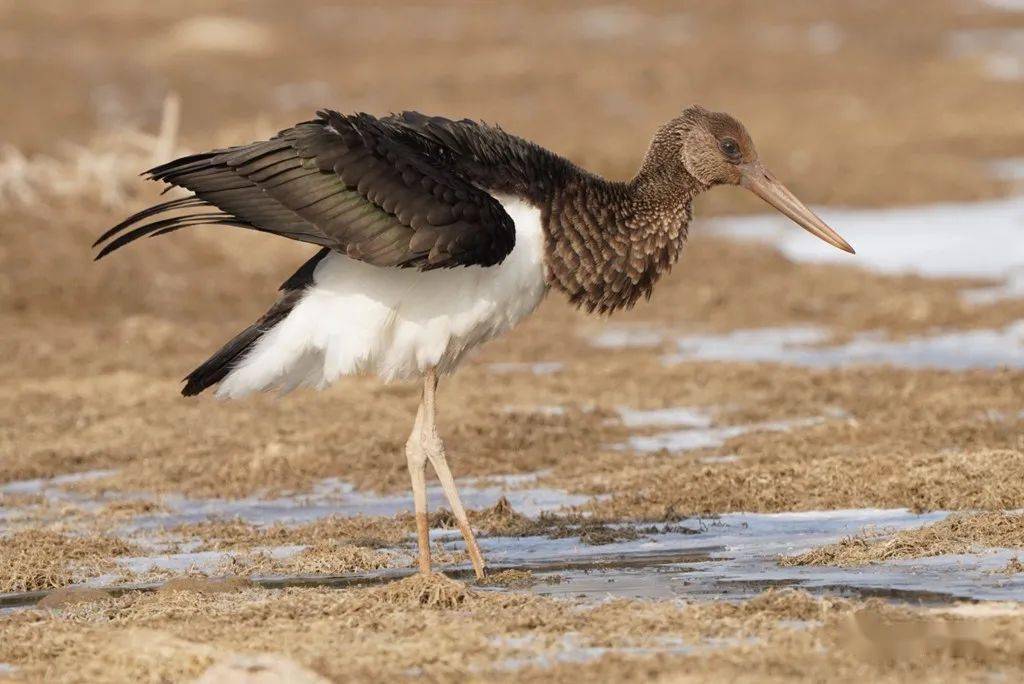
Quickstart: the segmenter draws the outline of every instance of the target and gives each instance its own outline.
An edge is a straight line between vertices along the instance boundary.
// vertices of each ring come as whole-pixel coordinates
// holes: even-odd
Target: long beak
[[[812,234],[824,241],[846,252],[855,254],[855,249],[808,208],[758,162],[742,165],[741,185],[755,194]]]

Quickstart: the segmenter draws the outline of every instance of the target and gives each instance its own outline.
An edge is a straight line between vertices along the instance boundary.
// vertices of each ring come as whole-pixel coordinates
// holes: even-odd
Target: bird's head
[[[771,174],[760,161],[752,140],[744,126],[729,114],[709,111],[699,106],[691,106],[661,131],[670,135],[686,172],[705,188],[720,184],[740,185],[755,194],[812,234],[830,244],[849,253],[854,253],[854,249],[837,233],[829,227]]]

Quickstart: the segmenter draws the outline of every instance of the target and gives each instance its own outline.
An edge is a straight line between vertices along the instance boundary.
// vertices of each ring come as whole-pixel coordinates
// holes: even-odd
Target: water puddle
[[[703,407],[674,407],[650,410],[640,410],[621,406],[617,408],[621,425],[635,430],[649,428],[675,428],[659,432],[630,435],[625,442],[611,445],[611,449],[644,453],[663,452],[676,453],[705,448],[721,447],[730,439],[750,432],[767,431],[787,431],[791,429],[816,425],[824,422],[824,418],[818,417],[763,422],[729,426],[714,426],[713,411]],[[737,455],[706,456],[700,460],[706,463],[726,463],[738,460]],[[836,410],[834,416],[846,415],[841,411]]]
[[[175,574],[198,573],[209,575],[215,573],[218,568],[230,562],[236,554],[218,551],[198,551],[114,559],[120,568],[141,575],[155,571],[164,571]],[[300,545],[288,545],[272,547],[257,547],[249,550],[245,553],[264,554],[274,560],[286,559],[302,551],[307,547]],[[113,576],[102,576],[88,582],[87,586],[103,586],[110,583]]]
[[[617,409],[622,424],[628,428],[662,427],[710,428],[713,423],[712,413],[703,407],[671,407],[662,409],[646,410],[634,409],[620,405]]]
[[[86,510],[96,510],[115,500],[150,500],[161,505],[158,511],[137,515],[117,531],[122,534],[136,535],[141,532],[162,530],[184,524],[220,519],[238,519],[255,525],[301,524],[329,517],[390,516],[411,511],[411,494],[385,494],[357,491],[353,485],[339,478],[327,478],[315,484],[309,493],[271,498],[215,499],[195,499],[175,494],[154,497],[142,492],[112,492],[98,497],[64,488],[69,484],[106,477],[115,474],[115,470],[97,470],[49,478],[19,481],[0,485],[0,494],[40,494],[48,503],[72,503]],[[533,473],[465,479],[459,480],[460,493],[467,508],[489,508],[502,497],[507,498],[515,510],[525,515],[532,516],[580,505],[590,500],[589,496],[571,494],[561,490],[535,486],[546,470]],[[449,507],[443,491],[438,483],[427,487],[428,504],[432,510]],[[7,510],[0,508],[0,534],[4,531]]]
[[[886,209],[849,209],[822,207],[817,209],[824,219],[842,233],[857,249],[856,257],[851,257],[807,236],[783,217],[768,214],[717,219],[708,223],[719,234],[736,238],[770,243],[796,262],[840,263],[892,274],[914,274],[927,277],[980,278],[1000,281],[1000,286],[968,290],[963,294],[968,300],[983,301],[1008,297],[1024,297],[1024,197],[1018,196],[1005,199],[967,203],[950,203]],[[1005,176],[1019,172],[1019,160],[1004,160],[996,163],[994,175]],[[1023,30],[1018,45],[1024,50]]]
[[[268,499],[250,498],[234,500],[206,499],[199,500],[178,496],[167,496],[162,502],[171,511],[136,517],[132,523],[135,529],[163,528],[215,519],[239,519],[256,525],[301,524],[329,517],[390,516],[411,511],[411,495],[407,493],[383,495],[355,490],[354,485],[337,478],[328,478],[316,484],[311,492],[303,495]],[[540,474],[459,480],[459,488],[464,504],[469,508],[489,508],[504,495],[516,510],[530,516],[586,503],[590,497],[570,494],[560,490],[529,486]],[[434,484],[427,487],[428,505],[431,510],[449,507],[441,486]]]
[[[589,338],[591,345],[600,348],[611,349],[634,348],[645,348],[652,349],[660,347],[666,341],[667,335],[664,331],[644,325],[620,325],[616,324],[606,326],[599,332]]]
[[[663,561],[644,565],[595,562],[590,568],[559,571],[558,582],[544,583],[544,573],[533,590],[544,595],[581,596],[598,599],[614,596],[648,598],[738,599],[752,596],[772,586],[793,586],[813,591],[885,596],[915,600],[951,601],[957,599],[1024,601],[1024,575],[1011,576],[998,572],[1020,551],[994,549],[981,553],[893,561],[856,568],[816,567],[779,567],[776,558],[795,554],[856,534],[867,526],[889,530],[907,529],[935,522],[949,515],[943,512],[916,515],[904,510],[865,510],[772,514],[727,514],[701,527],[698,534],[665,534],[588,549],[571,540],[487,539],[481,541],[488,558],[504,564],[559,558],[640,557],[646,555]],[[707,560],[672,561],[672,554],[707,554]]]
[[[0,484],[0,495],[39,495],[49,504],[70,505],[88,512],[95,512],[118,496],[109,495],[95,497],[64,488],[67,485],[104,478],[114,474],[115,470],[93,470],[50,477],[16,481]],[[6,524],[16,523],[23,514],[18,508],[8,508],[0,505],[0,535],[5,531]]]
[[[894,341],[872,332],[859,334],[846,344],[835,346],[824,346],[820,343],[829,337],[826,331],[809,327],[741,330],[723,335],[713,335],[680,337],[676,341],[678,351],[662,358],[667,364],[690,360],[765,361],[812,367],[835,367],[853,365],[890,365],[904,368],[962,370],[977,368],[1024,367],[1024,321],[1020,321],[1000,330],[970,330],[915,337]]]
[[[844,344],[831,346],[825,343],[832,337],[827,330],[811,326],[746,329],[723,334],[673,336],[666,331],[648,329],[642,346],[657,336],[659,346],[673,343],[677,351],[661,356],[666,365],[695,360],[758,362],[773,362],[799,366],[825,368],[859,365],[889,365],[903,368],[961,370],[980,368],[1024,368],[1024,321],[1018,321],[1002,329],[955,331],[891,340],[877,332],[860,333]],[[620,335],[614,327],[592,339],[593,345],[605,347],[627,345],[632,335]]]
[[[71,490],[64,489],[65,485],[104,478],[114,474],[116,470],[92,470],[76,473],[66,474],[48,478],[41,478],[16,481],[0,484],[0,494],[17,494],[26,495],[39,494],[53,501],[78,502],[89,499]]]
[[[981,0],[982,4],[986,5],[999,10],[1010,12],[1024,12],[1024,0]]]
[[[826,420],[822,417],[801,418],[727,426],[715,426],[712,412],[707,409],[698,407],[679,407],[651,410],[639,410],[626,407],[618,407],[621,423],[626,427],[636,429],[656,427],[672,427],[676,429],[648,434],[633,434],[623,443],[612,445],[613,449],[645,453],[654,453],[664,451],[675,453],[705,448],[720,447],[730,439],[747,433],[763,431],[777,432],[818,425]],[[729,462],[738,459],[734,456],[707,457],[704,462]],[[831,417],[842,417],[846,414],[837,408],[830,412]]]
[[[530,373],[534,375],[549,375],[560,372],[564,369],[564,362],[550,361],[548,362],[504,362],[490,363],[486,365],[488,371],[495,374],[524,373]]]
[[[983,29],[966,29],[953,31],[949,37],[949,50],[953,57],[979,60],[984,74],[990,79],[1004,81],[1015,81],[1024,80],[1024,29],[1002,28],[987,28]]]
[[[515,415],[537,415],[551,417],[564,416],[567,412],[566,406],[557,405],[507,405],[501,408],[503,413]]]
[[[729,439],[753,432],[785,432],[795,428],[814,426],[824,423],[824,418],[812,417],[787,420],[761,422],[743,425],[702,428],[690,428],[647,435],[633,435],[624,443],[612,446],[619,450],[627,450],[642,453],[655,453],[663,451],[676,453],[705,448],[722,447]]]
[[[529,635],[494,639],[495,645],[504,648],[525,651],[526,655],[507,658],[497,661],[491,669],[506,671],[517,671],[527,667],[548,668],[558,664],[571,663],[584,663],[599,659],[608,654],[637,655],[683,655],[714,648],[722,648],[727,644],[708,641],[700,646],[689,645],[679,638],[667,637],[644,640],[644,645],[624,646],[590,646],[578,633],[566,633],[551,648]]]
[[[988,170],[991,175],[998,180],[1007,181],[1013,183],[1024,183],[1024,157],[1006,158],[994,160],[988,164]],[[1024,7],[1024,1],[1021,6]],[[1020,190],[1024,190],[1023,186]]]
[[[856,509],[852,510],[771,514],[728,514],[712,519],[671,526],[643,527],[635,538],[598,545],[585,544],[579,537],[490,537],[479,540],[491,571],[511,569],[532,571],[536,582],[530,590],[543,595],[603,600],[610,597],[661,599],[733,600],[751,597],[770,587],[789,586],[816,592],[882,596],[901,600],[947,602],[961,599],[1011,601],[1024,601],[1024,574],[1008,575],[1001,571],[1020,550],[992,549],[978,553],[892,561],[855,568],[823,567],[780,567],[777,558],[792,555],[860,533],[865,527],[894,531],[916,527],[943,520],[949,513],[941,512],[918,515],[905,510]],[[392,568],[384,570],[331,576],[304,575],[254,578],[263,587],[320,586],[343,588],[391,581],[414,573],[414,568]],[[143,572],[155,567],[174,572],[216,567],[230,556],[219,551],[148,556],[122,560],[122,567]],[[0,607],[30,606],[47,592],[0,595]],[[431,536],[451,551],[463,548],[457,531],[436,529]],[[113,588],[115,594],[134,589],[150,590],[160,583],[112,587],[113,575],[89,583]],[[471,580],[471,569],[467,564],[442,568],[448,575]],[[275,547],[264,550],[281,559],[298,552],[303,547]]]

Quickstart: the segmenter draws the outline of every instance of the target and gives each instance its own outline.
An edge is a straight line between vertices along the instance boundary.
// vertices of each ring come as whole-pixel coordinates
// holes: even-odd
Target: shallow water
[[[1010,12],[1024,12],[1024,0],[981,0],[982,4],[987,5],[993,8]]]
[[[97,510],[115,498],[111,496],[95,497],[66,489],[65,485],[108,477],[117,471],[111,470],[93,470],[50,477],[16,481],[0,484],[0,494],[31,495],[39,495],[52,504],[71,504],[86,510]],[[4,533],[7,523],[17,519],[19,514],[18,509],[0,507],[0,534]]]
[[[72,491],[63,489],[64,485],[103,478],[114,474],[116,470],[94,470],[55,476],[50,478],[39,478],[9,482],[0,485],[0,493],[7,494],[41,494],[52,500],[77,501],[85,497]]]
[[[782,555],[794,555],[857,533],[867,526],[888,530],[910,529],[940,520],[949,514],[942,511],[919,516],[904,510],[856,510],[775,514],[728,514],[701,526],[699,534],[667,534],[597,547],[583,547],[573,540],[523,539],[486,539],[481,542],[489,561],[506,565],[525,561],[542,568],[544,560],[576,558],[598,560],[589,568],[557,571],[560,581],[546,584],[542,571],[534,591],[547,595],[584,596],[596,599],[612,596],[659,598],[681,597],[707,599],[750,597],[771,586],[792,586],[809,590],[884,596],[917,600],[951,601],[955,599],[1024,600],[1024,576],[998,573],[1019,551],[994,549],[980,553],[893,561],[857,568],[811,567],[780,567],[775,560]],[[659,561],[645,565],[615,563],[609,560],[616,555],[632,559],[642,556]],[[707,560],[682,560],[686,554],[707,554]],[[671,554],[680,554],[680,560],[673,563]]]
[[[548,375],[560,372],[564,369],[564,363],[556,361],[550,361],[546,362],[499,362],[487,364],[486,368],[490,372],[496,374],[521,373],[530,373],[536,375]]]
[[[774,514],[728,514],[714,519],[687,521],[684,531],[675,527],[667,532],[644,533],[639,539],[600,545],[586,545],[577,537],[554,539],[543,537],[492,537],[479,540],[491,570],[511,568],[533,571],[537,583],[530,589],[538,594],[602,600],[611,597],[660,599],[681,598],[708,600],[748,598],[772,586],[791,586],[819,592],[885,596],[898,599],[943,602],[959,599],[1024,601],[1024,575],[1005,575],[998,571],[1021,552],[996,548],[978,553],[892,561],[856,568],[820,567],[780,567],[777,558],[792,555],[859,533],[865,528],[892,531],[922,526],[946,518],[946,511],[920,515],[904,510],[856,509]],[[120,561],[124,566],[141,571],[154,566],[180,572],[191,567],[210,571],[230,556],[219,551],[151,556]],[[302,576],[270,578],[262,582],[269,586],[290,586],[299,583],[343,587],[366,582],[382,582],[408,575],[413,569],[406,568],[333,577]],[[432,539],[453,550],[464,547],[456,530],[433,530]],[[264,550],[281,559],[301,551],[302,547],[275,547]],[[442,569],[468,579],[471,570],[467,565]],[[101,578],[89,584],[105,585],[110,579]]]
[[[1024,601],[1024,574],[1008,575],[999,572],[1020,550],[990,549],[977,553],[885,562],[857,568],[819,567],[780,567],[778,557],[798,554],[861,532],[864,528],[891,531],[922,526],[946,518],[946,511],[919,515],[903,510],[858,509],[772,514],[733,513],[710,519],[686,521],[683,526],[640,526],[640,539],[588,546],[577,537],[491,537],[478,540],[492,571],[511,568],[532,571],[537,583],[530,589],[538,594],[603,600],[610,597],[661,599],[684,598],[704,600],[737,599],[753,596],[769,587],[790,586],[817,592],[879,596],[912,601],[948,602],[959,599]],[[178,573],[194,570],[210,573],[231,557],[229,553],[185,551],[118,560],[119,566],[139,572],[159,568]],[[258,583],[269,588],[292,586],[327,586],[340,588],[390,581],[413,573],[411,567],[334,576],[292,576],[257,578]],[[454,551],[463,548],[463,542],[455,530],[432,530],[432,540]],[[0,606],[30,606],[42,595],[38,593],[0,596]],[[300,545],[261,549],[275,558],[285,558],[304,549]],[[439,568],[451,574],[470,579],[471,569],[464,565]],[[115,587],[116,575],[105,575],[87,583],[92,586]],[[391,550],[408,556],[408,547]]]
[[[809,327],[741,330],[722,335],[687,336],[676,338],[678,352],[662,357],[667,364],[689,360],[762,361],[814,367],[831,367],[855,365],[890,365],[903,368],[963,370],[975,368],[1024,367],[1024,321],[1020,321],[1000,330],[969,330],[913,337],[895,341],[886,339],[877,333],[860,333],[847,343],[836,346],[825,346],[820,343],[829,338],[826,331]]]
[[[353,485],[337,478],[329,478],[317,484],[311,493],[297,496],[269,499],[249,498],[236,500],[192,499],[173,495],[163,500],[172,512],[137,517],[133,522],[134,529],[165,528],[181,524],[216,519],[239,519],[256,525],[299,524],[333,516],[391,516],[412,511],[411,494],[382,495],[355,490]],[[589,497],[543,487],[528,487],[529,483],[536,479],[537,473],[531,475],[459,480],[459,491],[467,508],[489,508],[503,496],[507,498],[515,510],[533,516],[586,502]],[[440,485],[431,485],[427,487],[428,507],[432,510],[449,507]]]
[[[145,499],[160,503],[165,510],[134,517],[120,532],[128,534],[217,519],[239,519],[256,525],[299,524],[333,516],[389,516],[412,511],[411,495],[407,493],[383,495],[355,490],[355,486],[339,478],[327,478],[315,484],[310,493],[262,499],[255,497],[240,499],[196,499],[174,494],[155,497],[138,491],[97,497],[65,489],[63,485],[111,476],[115,470],[97,470],[48,478],[18,481],[0,485],[0,493],[39,494],[52,503],[73,503],[86,509],[96,509],[116,499]],[[571,494],[561,490],[535,486],[536,480],[546,472],[542,472],[459,480],[459,491],[467,508],[489,508],[504,496],[517,511],[529,516],[579,505],[592,499],[588,496]],[[441,486],[434,484],[427,487],[428,504],[431,509],[449,508]],[[5,509],[0,508],[0,534],[4,531]]]
[[[674,453],[705,448],[719,447],[725,444],[729,439],[752,432],[784,432],[795,428],[812,426],[821,424],[826,419],[819,417],[811,417],[774,421],[770,421],[740,425],[709,427],[695,427],[649,434],[631,435],[626,442],[611,446],[616,449],[633,451],[641,453],[653,453],[663,451]]]
[[[660,409],[646,410],[635,409],[621,405],[617,409],[622,425],[632,428],[653,427],[673,427],[706,428],[713,424],[713,418],[710,411],[702,407],[672,407]]]
[[[548,668],[560,663],[583,663],[598,659],[608,654],[637,655],[668,654],[680,655],[713,648],[722,648],[728,644],[708,641],[698,646],[689,644],[678,638],[663,637],[648,639],[644,646],[591,646],[581,642],[580,635],[573,633],[567,633],[549,650],[529,636],[515,637],[505,637],[495,640],[495,645],[524,651],[524,655],[500,660],[490,669],[512,671],[530,667]]]
[[[544,595],[580,596],[598,600],[611,596],[659,599],[682,597],[708,599],[749,597],[770,586],[794,586],[816,591],[877,595],[914,600],[1024,600],[1024,575],[1007,575],[999,572],[1019,551],[994,548],[978,553],[886,562],[857,568],[778,566],[777,557],[794,554],[856,534],[866,527],[896,531],[945,519],[947,512],[917,515],[905,510],[866,509],[773,514],[732,513],[705,520],[688,520],[681,526],[639,526],[640,538],[599,545],[584,544],[579,537],[488,537],[479,541],[492,570],[511,568],[531,570],[538,581],[531,590]],[[197,539],[174,548],[160,532],[181,522],[238,516],[257,524],[296,523],[331,515],[389,515],[409,509],[407,495],[379,496],[353,491],[351,485],[334,479],[322,481],[310,496],[269,500],[199,501],[180,498],[168,500],[170,512],[140,516],[125,527],[148,552],[145,556],[117,559],[119,567],[139,573],[157,569],[179,574],[194,571],[212,573],[232,557],[230,553],[195,551]],[[587,497],[532,486],[542,473],[465,481],[462,492],[471,507],[490,506],[504,494],[516,509],[531,516],[566,506],[585,503]],[[643,411],[622,407],[619,412],[631,428],[676,428],[668,433],[713,430],[711,411],[689,407]],[[395,569],[333,577],[299,576],[260,578],[264,586],[320,585],[342,587],[387,581],[408,575],[412,568]],[[60,500],[73,494],[78,504],[85,495],[66,492],[62,485],[110,474],[106,470],[47,479],[7,483],[1,491],[40,494]],[[454,551],[464,547],[456,530],[432,530],[432,540]],[[255,549],[283,559],[304,550],[295,545]],[[11,595],[0,597],[0,604],[30,605],[39,594]],[[115,573],[91,579],[88,585],[113,587],[119,579]],[[456,566],[443,569],[468,579],[469,566]],[[431,488],[432,506],[443,505],[442,494],[437,487]],[[412,558],[410,541],[391,551]],[[767,429],[759,424],[731,429]]]
[[[951,203],[884,209],[851,209],[820,207],[816,209],[823,219],[843,235],[858,250],[855,256],[841,252],[802,231],[781,215],[771,214],[722,218],[707,222],[710,228],[720,235],[770,243],[794,261],[838,263],[894,274],[915,274],[927,277],[982,278],[1002,281],[1000,287],[965,291],[967,298],[1024,296],[1024,196],[982,202]],[[1018,173],[1019,160],[1002,160],[993,172],[1004,177]]]
[[[1019,321],[999,330],[972,330],[947,332],[890,341],[877,332],[859,333],[845,344],[830,346],[825,343],[831,338],[827,330],[812,326],[798,326],[739,330],[723,334],[674,336],[667,331],[649,328],[641,336],[634,325],[623,335],[616,327],[610,327],[591,340],[594,345],[607,348],[631,346],[632,340],[640,339],[642,348],[674,343],[676,352],[661,356],[666,365],[695,360],[771,362],[810,367],[834,367],[860,365],[889,365],[904,368],[962,370],[977,368],[1024,367],[1024,321]],[[657,345],[648,344],[657,338]]]
[[[193,551],[189,552],[158,554],[114,559],[119,567],[140,574],[155,570],[160,570],[181,574],[197,572],[207,574],[214,573],[218,567],[231,560],[234,554],[221,551]],[[251,552],[264,554],[274,559],[282,559],[290,557],[307,548],[301,545],[251,548]],[[111,583],[114,576],[109,575],[96,578],[85,583],[90,586],[104,586]]]
[[[964,29],[951,32],[949,39],[949,49],[954,57],[973,59],[979,60],[984,74],[990,79],[1004,81],[1015,81],[1024,80],[1024,30],[1011,28],[984,28],[982,29]]]

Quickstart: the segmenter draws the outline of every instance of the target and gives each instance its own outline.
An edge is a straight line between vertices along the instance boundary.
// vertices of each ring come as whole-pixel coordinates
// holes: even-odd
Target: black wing
[[[388,129],[392,137],[411,149],[415,149],[431,161],[455,172],[492,191],[511,194],[528,199],[540,207],[549,200],[553,189],[565,183],[568,178],[587,174],[564,158],[532,142],[506,132],[500,128],[467,119],[453,120],[436,116],[428,116],[412,110],[380,119],[380,124]]]
[[[323,110],[316,120],[299,124],[266,141],[184,157],[146,172],[148,177],[190,190],[194,195],[166,202],[137,213],[105,233],[93,246],[105,243],[97,259],[141,237],[160,235],[190,226],[220,224],[267,232],[322,246],[374,265],[431,268],[471,265],[490,266],[501,262],[514,248],[515,225],[498,201],[463,173],[446,165],[442,157],[425,153],[375,117],[363,113],[349,116]]]

